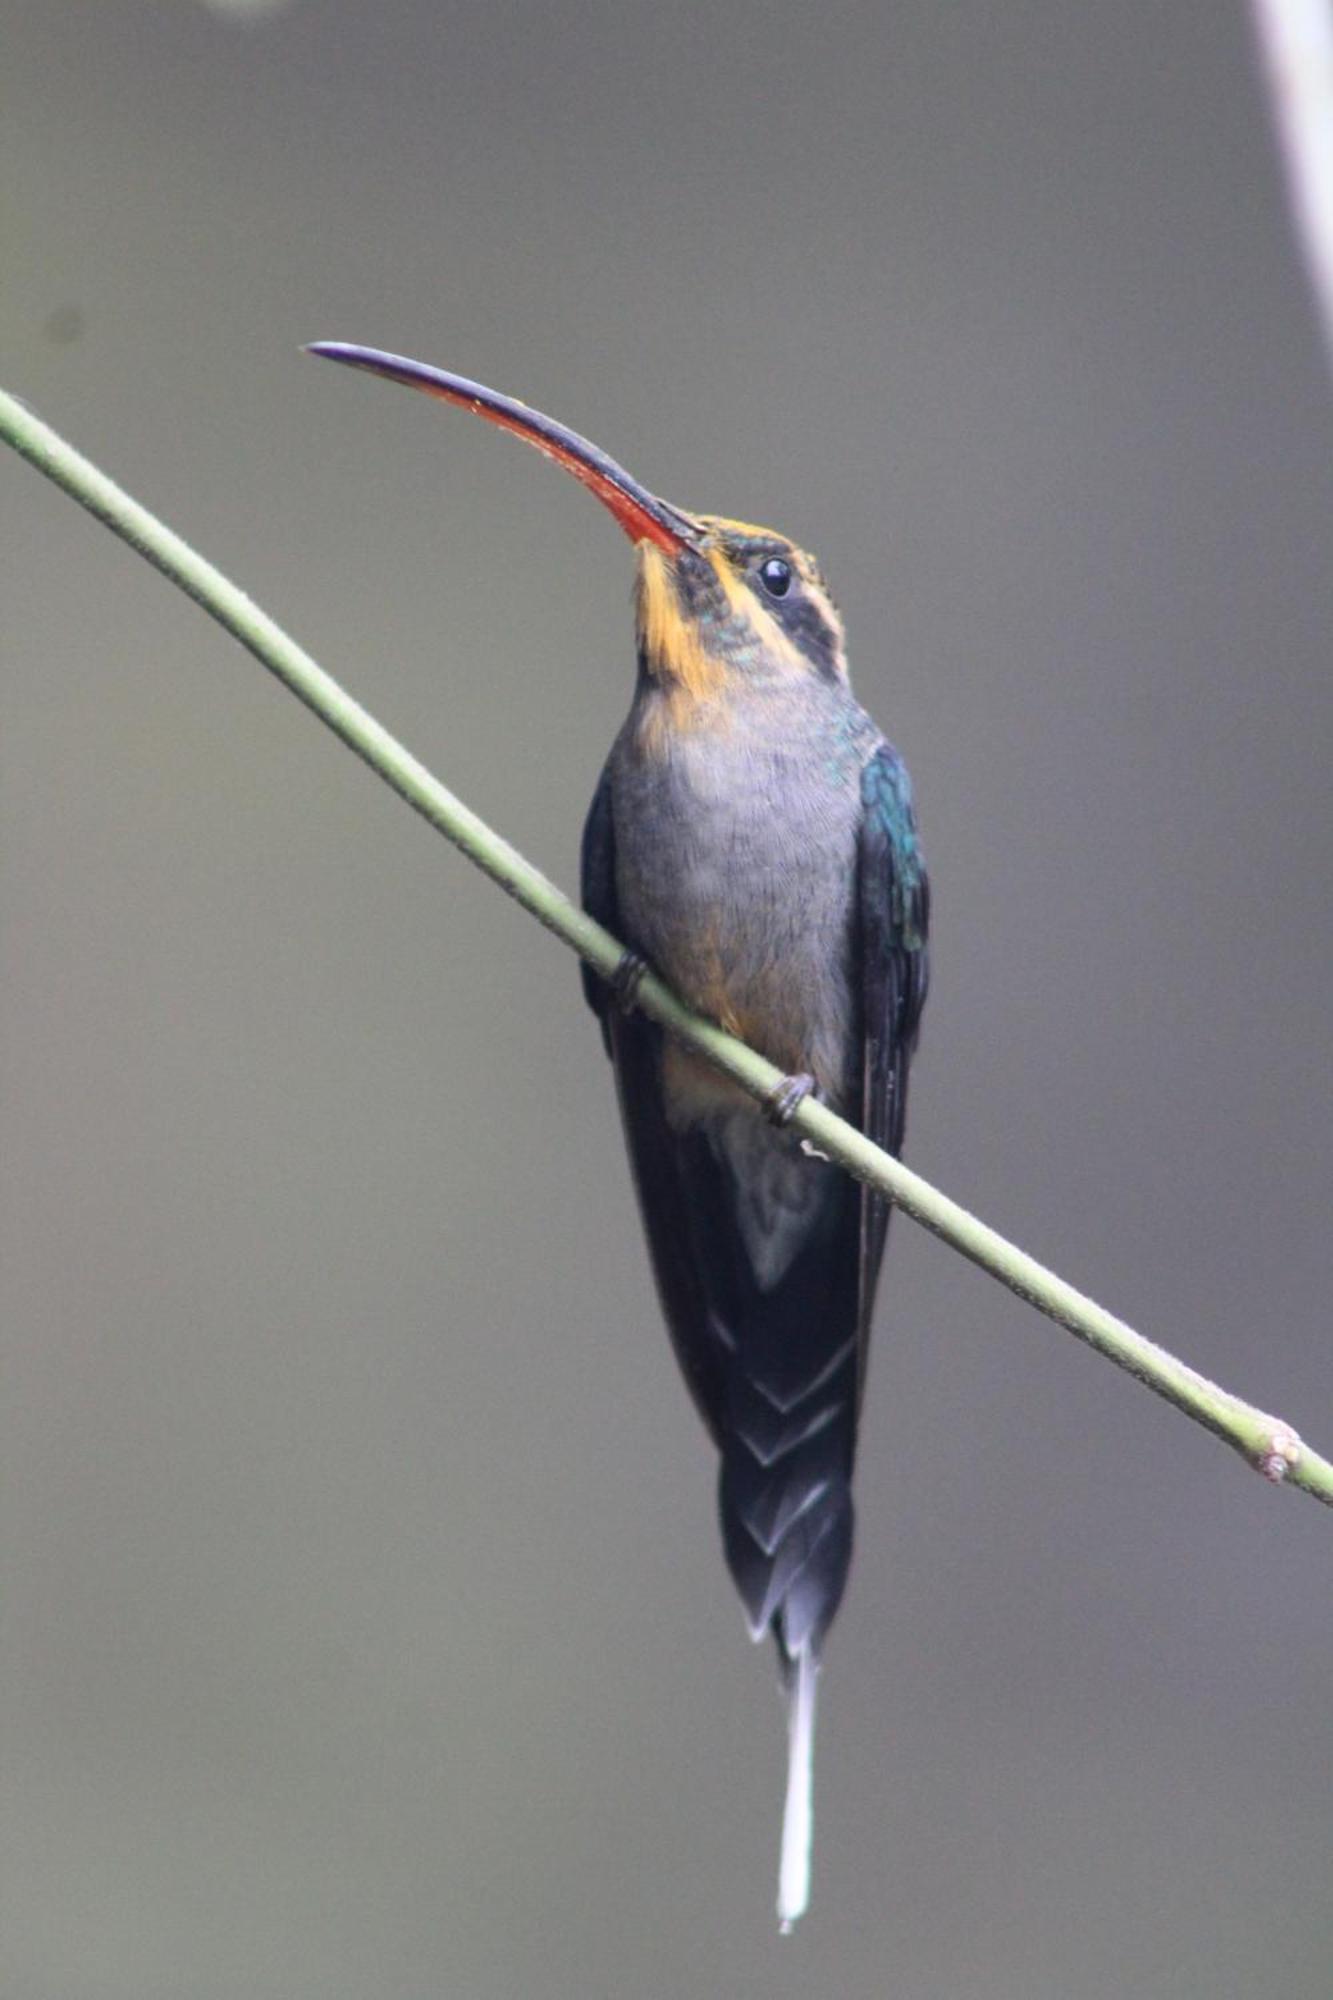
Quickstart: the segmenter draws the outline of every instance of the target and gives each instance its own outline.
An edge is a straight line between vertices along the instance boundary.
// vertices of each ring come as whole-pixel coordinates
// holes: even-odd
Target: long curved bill
[[[580,435],[522,403],[468,379],[414,360],[370,348],[335,342],[315,342],[304,351],[371,372],[479,414],[489,422],[524,439],[571,474],[594,493],[633,542],[650,541],[667,554],[675,557],[701,540],[701,524],[649,492],[604,452]]]

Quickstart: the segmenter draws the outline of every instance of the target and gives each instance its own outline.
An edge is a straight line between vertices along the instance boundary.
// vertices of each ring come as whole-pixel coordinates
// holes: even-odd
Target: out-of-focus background
[[[790,1943],[772,1923],[784,1734],[769,1656],[751,1651],[716,1542],[711,1461],[657,1320],[602,1053],[567,955],[452,854],[179,595],[18,463],[4,464],[4,1232],[8,1985],[16,2000],[509,2000],[513,1995],[860,2000],[1197,2000],[1332,1988],[1329,1516],[1252,1478],[1228,1452],[902,1220],[891,1249],[861,1448],[859,1557],[824,1679],[813,1912]],[[1204,1370],[1331,1443],[1333,400],[1294,247],[1242,4],[671,4],[10,0],[5,10],[3,378],[249,588],[480,811],[569,884],[582,814],[630,690],[629,551],[585,494],[481,423],[299,357],[318,336],[386,344],[480,376],[585,430],[672,499],[777,524],[821,553],[847,615],[859,692],[911,763],[937,892],[936,979],[913,1089],[912,1164]]]

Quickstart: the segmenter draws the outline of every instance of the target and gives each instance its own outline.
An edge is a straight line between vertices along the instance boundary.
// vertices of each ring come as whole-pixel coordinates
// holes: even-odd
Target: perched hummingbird
[[[611,985],[584,967],[583,984],[614,1065],[624,1129],[657,1285],[681,1370],[720,1457],[719,1505],[725,1555],[756,1641],[771,1632],[789,1702],[789,1756],[777,1912],[787,1931],[808,1905],[814,1708],[822,1648],[847,1582],[853,1535],[852,1473],[873,1303],[888,1225],[888,1203],[800,1144],[786,1125],[811,1090],[896,1155],[903,1142],[909,1064],[927,988],[928,890],[906,769],[849,689],[842,623],[815,559],[772,530],[667,505],[585,439],[512,398],[419,362],[361,347],[319,342],[310,351],[421,389],[521,436],[590,488],[636,546],[636,667],[631,709],[607,760],[585,827],[581,853],[584,907],[629,947]],[[688,1003],[762,1052],[788,1075],[764,1107],[632,1008],[646,962]]]

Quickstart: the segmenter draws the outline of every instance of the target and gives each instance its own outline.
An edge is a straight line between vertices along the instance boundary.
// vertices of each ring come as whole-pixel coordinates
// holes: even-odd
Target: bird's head
[[[682,712],[711,705],[743,683],[799,680],[801,676],[846,679],[843,626],[815,559],[772,530],[711,515],[690,514],[656,497],[590,441],[528,406],[460,376],[400,356],[342,343],[314,343],[307,351],[380,375],[472,411],[529,442],[593,492],[635,545],[638,561],[635,602],[641,672],[671,697]]]

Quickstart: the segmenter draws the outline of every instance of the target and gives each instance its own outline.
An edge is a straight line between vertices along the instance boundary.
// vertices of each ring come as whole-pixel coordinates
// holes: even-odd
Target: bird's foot
[[[1296,1432],[1281,1419],[1275,1419],[1264,1450],[1252,1461],[1263,1477],[1276,1484],[1284,1480],[1289,1472],[1299,1464],[1303,1450],[1302,1441]]]
[[[633,1012],[637,1004],[640,987],[649,970],[648,962],[640,955],[627,949],[622,955],[610,982],[618,1007],[626,1014]]]
[[[783,1078],[761,1101],[764,1116],[778,1129],[783,1129],[789,1124],[802,1103],[815,1091],[815,1080],[810,1074],[802,1073]]]

